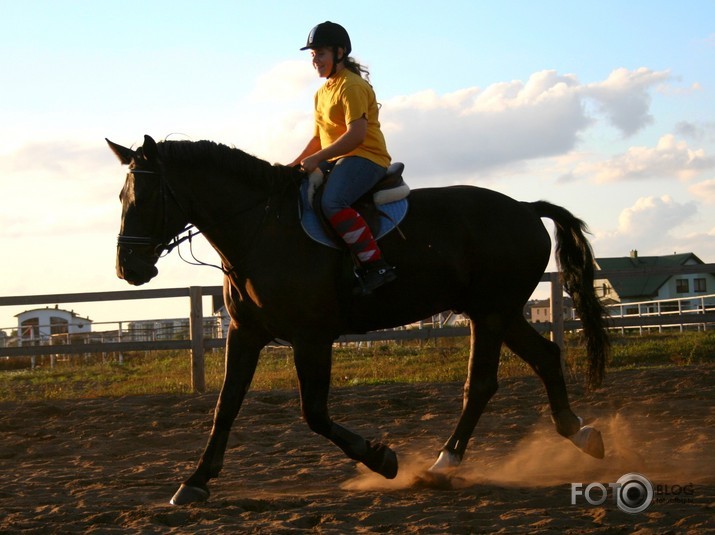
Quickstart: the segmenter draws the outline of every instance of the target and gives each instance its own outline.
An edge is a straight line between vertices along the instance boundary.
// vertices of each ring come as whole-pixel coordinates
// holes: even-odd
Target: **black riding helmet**
[[[348,56],[351,51],[351,44],[349,36],[344,27],[336,23],[326,21],[315,26],[310,32],[305,46],[300,50],[304,50],[330,46],[335,47],[341,47],[345,49],[345,55]]]
[[[332,76],[335,72],[335,66],[338,62],[337,52],[337,48],[340,47],[344,49],[344,55],[341,60],[346,58],[351,52],[351,42],[348,33],[342,25],[328,21],[315,25],[310,32],[307,39],[306,45],[299,50],[305,50],[326,47],[332,47],[334,51],[334,59],[333,72],[329,75]]]

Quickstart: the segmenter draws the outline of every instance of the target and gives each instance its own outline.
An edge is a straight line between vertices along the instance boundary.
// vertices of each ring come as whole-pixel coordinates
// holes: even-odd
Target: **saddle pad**
[[[301,224],[307,235],[315,241],[324,245],[338,249],[344,247],[327,234],[315,212],[308,201],[308,180],[302,181],[300,190],[301,196]],[[379,218],[380,228],[374,234],[376,239],[380,239],[393,230],[404,218],[407,212],[408,206],[408,200],[406,198],[401,200],[381,205],[377,208],[384,214]]]

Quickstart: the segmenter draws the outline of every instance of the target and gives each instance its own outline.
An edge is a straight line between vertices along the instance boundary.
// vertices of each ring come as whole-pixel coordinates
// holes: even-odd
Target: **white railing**
[[[93,322],[92,331],[80,332],[68,332],[71,327],[60,330],[54,325],[41,323],[24,329],[16,326],[10,327],[0,327],[1,331],[13,333],[0,338],[0,347],[23,346],[40,346],[137,341],[184,340],[190,339],[190,323],[189,318],[175,318],[169,319]],[[223,336],[222,332],[221,317],[203,317],[203,329],[205,338],[219,338]]]
[[[636,325],[628,327],[620,327],[621,333],[628,329],[638,329],[640,333],[645,329],[656,329],[660,332],[665,328],[678,327],[681,333],[684,329],[685,324],[678,320],[684,316],[702,314],[715,311],[715,294],[646,301],[631,302],[614,304],[606,307],[611,318],[648,318],[655,317],[662,318],[657,325]],[[698,324],[688,323],[699,330],[707,328],[707,323]],[[672,324],[668,320],[668,315],[673,317]]]

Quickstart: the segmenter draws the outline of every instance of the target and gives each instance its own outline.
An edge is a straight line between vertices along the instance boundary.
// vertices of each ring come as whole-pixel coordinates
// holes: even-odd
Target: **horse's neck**
[[[277,168],[274,176],[267,176],[264,183],[242,179],[231,173],[208,175],[195,175],[190,190],[194,192],[191,201],[193,216],[191,221],[204,235],[221,257],[232,267],[255,246],[257,240],[270,224],[278,220],[285,222],[290,217],[297,217],[297,188],[286,182],[287,178]]]

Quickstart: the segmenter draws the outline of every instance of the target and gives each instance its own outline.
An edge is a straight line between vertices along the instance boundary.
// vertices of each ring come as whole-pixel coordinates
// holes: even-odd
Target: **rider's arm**
[[[362,144],[366,138],[368,122],[364,116],[348,124],[347,131],[331,144],[303,158],[300,163],[307,172],[313,171],[322,161],[348,154]]]
[[[294,161],[289,164],[290,168],[300,164],[303,159],[317,152],[321,149],[321,144],[319,136],[314,136],[310,140],[306,146],[300,154]]]

